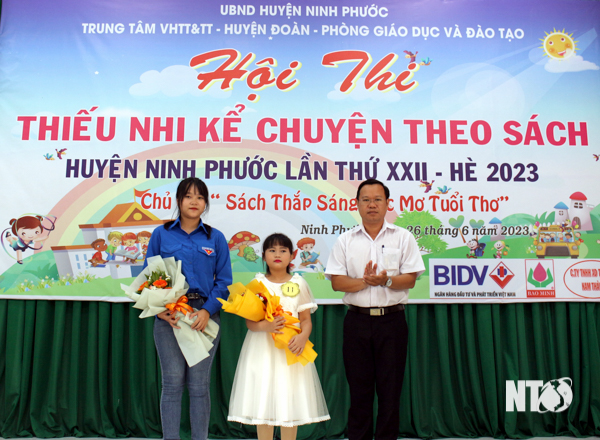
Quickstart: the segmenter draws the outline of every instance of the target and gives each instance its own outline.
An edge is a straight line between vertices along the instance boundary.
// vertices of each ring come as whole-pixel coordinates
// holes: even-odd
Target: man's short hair
[[[383,187],[385,194],[386,200],[390,198],[390,192],[388,187],[386,186],[380,181],[376,179],[370,179],[363,181],[359,186],[357,192],[356,199],[358,200],[360,196],[360,192],[363,187],[367,185],[380,185]]]

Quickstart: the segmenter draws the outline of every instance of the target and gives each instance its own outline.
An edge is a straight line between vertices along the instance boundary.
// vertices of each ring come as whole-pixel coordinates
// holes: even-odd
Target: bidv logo
[[[504,289],[513,277],[514,279],[514,273],[502,262],[496,266],[496,267],[490,275],[490,277],[497,283],[500,288]]]
[[[480,268],[474,265],[452,265],[448,266],[435,264],[434,269],[434,283],[436,286],[441,285],[446,285],[450,284],[454,286],[459,285],[469,285],[475,279],[478,285],[482,285],[485,279],[488,269],[487,265]]]
[[[451,264],[447,265],[435,264],[433,268],[433,274],[434,286],[442,286],[446,285],[459,286],[466,286],[476,282],[477,285],[483,286],[487,276],[495,282],[502,289],[514,278],[514,274],[502,261],[494,269],[490,270],[490,266],[486,264],[481,266],[475,265],[457,265]]]
[[[522,412],[526,411],[526,397],[529,393],[530,406],[528,410],[539,413],[552,412],[561,412],[567,409],[570,405],[573,399],[572,384],[572,379],[567,377],[551,380],[544,384],[541,380],[528,380],[506,381],[506,411],[511,412],[515,411],[515,406],[517,412]]]

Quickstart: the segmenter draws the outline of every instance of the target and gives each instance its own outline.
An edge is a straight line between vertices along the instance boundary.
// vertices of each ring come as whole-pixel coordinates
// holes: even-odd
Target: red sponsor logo
[[[490,278],[494,280],[498,284],[500,288],[504,289],[504,288],[510,281],[515,276],[513,272],[501,261],[496,267],[490,274]]]

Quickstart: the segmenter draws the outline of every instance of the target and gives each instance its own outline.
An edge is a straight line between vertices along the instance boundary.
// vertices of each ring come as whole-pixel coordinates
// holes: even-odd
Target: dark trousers
[[[378,411],[375,435],[375,440],[396,440],[399,433],[399,407],[407,353],[408,337],[408,328],[403,310],[383,316],[372,316],[348,311],[344,321],[343,354],[346,375],[350,390],[350,408],[348,418],[348,440],[371,440],[373,436],[373,407],[375,390],[378,397]]]

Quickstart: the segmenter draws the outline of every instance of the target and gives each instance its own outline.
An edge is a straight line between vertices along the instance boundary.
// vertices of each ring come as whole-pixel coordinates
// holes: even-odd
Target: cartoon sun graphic
[[[568,58],[575,54],[576,48],[576,41],[572,38],[572,34],[568,34],[564,31],[558,31],[554,28],[552,33],[546,33],[546,37],[543,39],[539,39],[544,42],[541,47],[545,52],[548,57],[559,60],[563,60]]]

